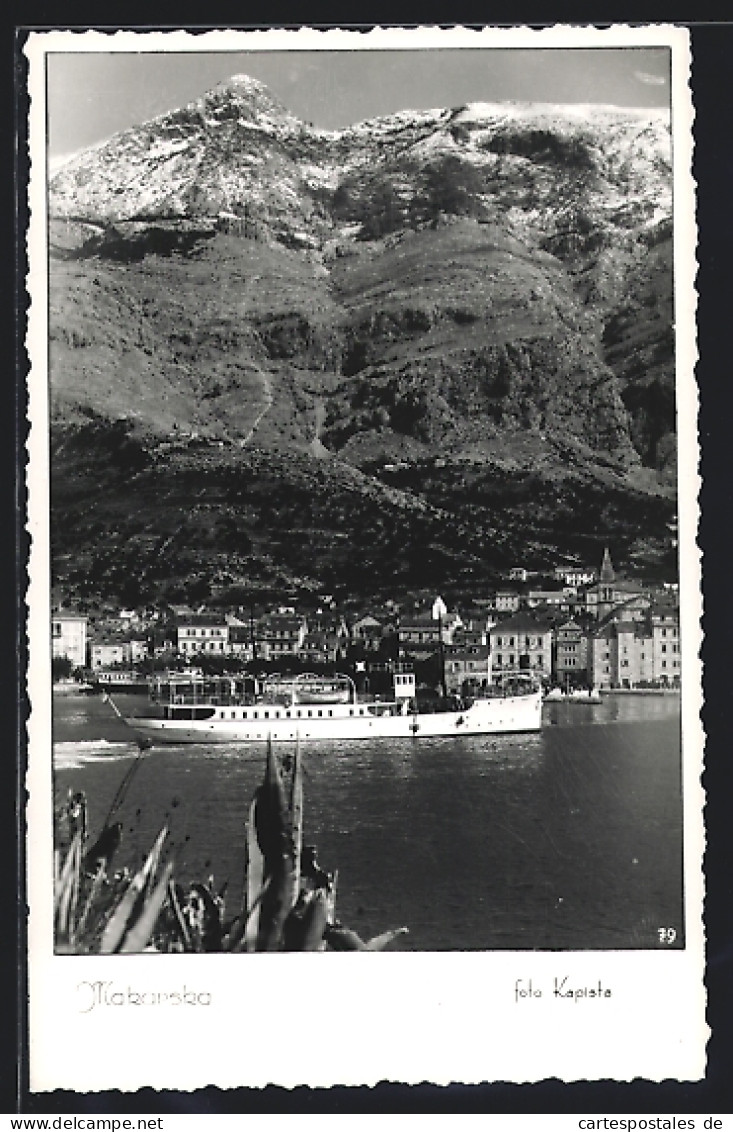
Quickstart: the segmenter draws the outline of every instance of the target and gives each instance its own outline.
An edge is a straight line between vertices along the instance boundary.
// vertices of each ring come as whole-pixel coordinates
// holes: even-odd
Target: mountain
[[[401,113],[330,132],[300,122],[257,81],[237,75],[190,105],[120,134],[66,162],[49,188],[51,398],[57,561],[112,537],[102,516],[91,533],[80,519],[77,487],[91,475],[111,499],[123,486],[100,464],[119,448],[122,478],[144,477],[134,501],[177,495],[180,478],[218,484],[209,503],[219,519],[230,479],[276,485],[283,515],[297,490],[289,469],[297,465],[312,485],[304,506],[323,538],[323,560],[310,571],[278,537],[279,515],[253,520],[238,577],[251,577],[254,563],[286,585],[334,583],[359,565],[335,551],[349,505],[370,513],[386,538],[369,569],[388,574],[406,522],[417,551],[400,575],[406,586],[433,561],[426,584],[464,575],[467,531],[480,580],[531,542],[540,558],[564,551],[550,537],[555,517],[571,497],[588,496],[578,537],[594,547],[610,535],[598,522],[615,492],[618,546],[658,569],[666,523],[674,512],[674,372],[670,133],[667,113],[602,107],[487,104]],[[501,552],[501,497],[529,478],[541,506],[513,513]],[[198,528],[185,533],[202,577],[213,550]],[[473,520],[455,484],[471,482]],[[548,520],[547,538],[534,538],[540,511]],[[404,488],[394,486],[394,464],[407,468]],[[639,529],[623,517],[625,499],[629,515],[644,513]],[[178,577],[172,562],[160,584]]]

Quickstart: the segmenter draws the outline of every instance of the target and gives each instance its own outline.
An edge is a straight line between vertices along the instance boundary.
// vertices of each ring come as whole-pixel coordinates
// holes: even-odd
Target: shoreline
[[[681,688],[600,688],[599,691],[602,696],[617,695],[646,695],[679,696],[681,692]]]

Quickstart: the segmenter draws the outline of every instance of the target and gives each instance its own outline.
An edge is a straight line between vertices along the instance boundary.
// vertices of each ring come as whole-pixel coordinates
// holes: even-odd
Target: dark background
[[[4,192],[9,199],[2,230],[9,244],[4,275],[7,299],[3,305],[8,351],[2,420],[5,442],[0,448],[7,530],[15,532],[14,546],[4,558],[6,599],[0,606],[1,655],[9,671],[6,743],[21,752],[16,776],[6,771],[0,860],[4,894],[0,996],[3,1056],[0,1062],[0,1112],[45,1113],[237,1113],[572,1113],[727,1114],[733,1109],[730,1066],[733,1062],[733,874],[731,822],[730,664],[733,648],[731,525],[732,506],[730,352],[733,181],[732,115],[733,23],[715,23],[696,5],[697,23],[668,5],[614,3],[610,8],[553,3],[551,10],[519,1],[513,4],[453,6],[450,12],[428,5],[371,5],[368,12],[353,10],[352,19],[368,14],[370,22],[351,26],[434,24],[449,13],[453,23],[476,27],[490,15],[493,22],[590,22],[677,22],[691,27],[699,239],[698,383],[701,391],[700,429],[703,485],[700,542],[703,550],[705,702],[703,720],[707,735],[706,766],[703,783],[707,793],[706,905],[708,1022],[712,1030],[706,1077],[702,1082],[542,1082],[534,1085],[490,1084],[473,1087],[409,1087],[384,1084],[372,1089],[221,1090],[210,1088],[191,1094],[141,1092],[84,1095],[67,1092],[29,1096],[27,1085],[25,1017],[25,956],[22,845],[23,780],[22,619],[26,540],[22,532],[23,356],[23,192],[24,66],[20,51],[27,28],[99,27],[99,7],[86,4],[29,3],[7,17],[5,65],[0,74],[6,98]],[[190,26],[190,7],[132,3],[126,5],[127,28]],[[274,1],[266,11],[274,26],[297,26],[304,15]],[[205,8],[215,27],[237,26],[234,6],[215,4]],[[18,189],[9,174],[20,152]],[[284,1027],[284,1041],[293,1039],[288,1025]],[[335,12],[320,8],[324,19]],[[14,765],[8,748],[7,768]]]

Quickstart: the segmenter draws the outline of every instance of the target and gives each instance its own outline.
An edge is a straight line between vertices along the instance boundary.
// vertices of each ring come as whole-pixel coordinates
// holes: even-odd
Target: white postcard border
[[[695,367],[695,245],[689,32],[667,25],[641,28],[456,29],[378,29],[367,34],[343,31],[184,32],[31,32],[28,41],[30,112],[29,332],[28,528],[31,538],[28,608],[30,718],[28,728],[29,1049],[31,1091],[131,1089],[146,1087],[186,1091],[207,1086],[373,1085],[382,1080],[410,1083],[564,1080],[697,1080],[704,1074],[706,1039],[702,910],[704,833],[702,817],[701,636],[700,554],[696,544],[699,487]],[[49,544],[44,59],[47,52],[267,50],[425,50],[460,47],[565,47],[670,46],[673,59],[675,276],[678,386],[679,490],[681,619],[686,948],[674,951],[541,953],[537,952],[349,955],[227,956],[54,956],[52,942],[52,850]],[[603,987],[611,996],[571,999],[554,993],[560,988]],[[155,1002],[155,994],[183,990],[191,999],[176,1007]]]

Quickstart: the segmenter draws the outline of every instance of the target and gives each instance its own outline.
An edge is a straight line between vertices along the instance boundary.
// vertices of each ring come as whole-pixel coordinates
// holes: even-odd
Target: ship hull
[[[448,737],[472,735],[532,732],[541,729],[542,695],[538,692],[528,695],[499,697],[476,702],[465,710],[419,714],[334,716],[333,718],[234,720],[223,718],[196,720],[131,717],[126,721],[138,733],[153,744],[201,744],[307,740],[314,741]]]

